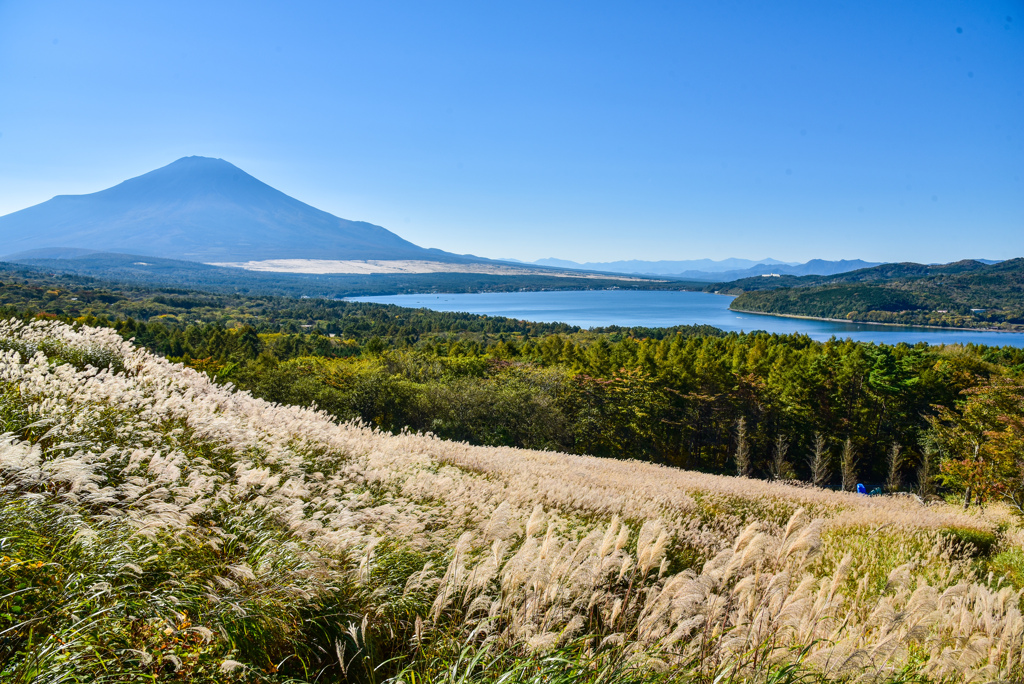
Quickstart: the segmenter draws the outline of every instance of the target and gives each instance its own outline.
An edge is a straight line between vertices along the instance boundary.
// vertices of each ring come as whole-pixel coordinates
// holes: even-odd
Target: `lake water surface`
[[[803,333],[818,341],[834,337],[891,344],[926,342],[930,344],[967,343],[1024,347],[1024,333],[979,332],[904,326],[887,326],[851,323],[838,323],[733,312],[727,308],[734,297],[700,292],[663,291],[595,290],[498,293],[400,295],[350,298],[357,301],[393,304],[404,307],[493,315],[538,322],[561,322],[586,328],[611,325],[659,327],[706,324],[728,331],[745,331],[762,330],[772,333]]]

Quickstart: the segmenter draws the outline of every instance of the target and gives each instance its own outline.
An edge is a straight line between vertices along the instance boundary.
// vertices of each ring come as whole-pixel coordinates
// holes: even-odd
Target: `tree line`
[[[389,431],[414,429],[476,444],[513,446],[636,459],[716,473],[805,481],[821,486],[955,494],[972,503],[1015,496],[1024,481],[1019,444],[1024,405],[1018,389],[1024,369],[1024,349],[976,346],[878,345],[835,339],[821,343],[802,335],[730,334],[708,327],[580,329],[574,326],[319,299],[216,294],[180,290],[126,289],[38,276],[35,280],[9,279],[0,286],[0,316],[53,317],[89,325],[107,325],[142,345],[272,401],[321,407],[343,420],[358,419]]]
[[[479,338],[454,332],[409,340],[404,337],[333,338],[319,331],[262,333],[247,325],[227,330],[213,323],[170,332],[161,324],[115,323],[121,334],[274,402],[319,406],[342,419],[359,419],[385,430],[415,429],[476,444],[517,446],[643,460],[709,472],[778,479],[800,479],[822,486],[914,491],[931,496],[941,488],[962,490],[985,477],[965,473],[965,452],[948,425],[977,421],[970,407],[991,387],[1011,387],[1024,370],[1024,351],[1012,347],[879,345],[834,339],[820,344],[803,335],[730,334],[683,328],[646,338],[629,331],[531,335],[518,333]],[[1005,400],[1003,413],[988,416],[978,435],[989,434],[1005,415],[1024,415],[1024,404]],[[973,484],[977,502],[1003,492]],[[998,472],[988,472],[988,480],[1010,477],[1010,458]]]

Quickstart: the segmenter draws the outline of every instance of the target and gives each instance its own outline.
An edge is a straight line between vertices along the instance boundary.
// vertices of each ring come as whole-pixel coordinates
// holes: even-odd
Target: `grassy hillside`
[[[969,514],[944,504],[923,505],[912,497],[874,497],[682,471],[647,464],[514,449],[475,447],[415,434],[388,435],[307,409],[272,404],[212,383],[206,376],[135,348],[108,329],[73,329],[61,323],[0,323],[0,678],[4,681],[394,681],[793,682],[867,677],[872,681],[1019,681],[1024,674],[1024,620],[1019,609],[1024,533],[999,505]]]
[[[1024,258],[990,265],[969,261],[939,266],[924,266],[913,264],[890,264],[831,277],[777,278],[748,279],[715,287],[721,291],[739,294],[730,307],[737,310],[877,322],[958,327],[987,327],[1012,330],[1024,330]]]

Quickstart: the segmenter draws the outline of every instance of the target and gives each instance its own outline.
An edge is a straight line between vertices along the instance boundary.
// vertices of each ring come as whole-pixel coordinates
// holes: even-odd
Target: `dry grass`
[[[748,677],[794,662],[824,677],[880,681],[908,672],[951,682],[1012,679],[1024,673],[1024,628],[1018,591],[994,578],[979,578],[948,534],[1000,537],[1003,550],[1019,549],[1023,535],[1003,508],[968,514],[950,505],[923,505],[911,496],[873,497],[749,479],[706,475],[642,463],[453,443],[418,434],[387,435],[359,425],[338,425],[316,410],[271,405],[124,342],[109,330],[0,322],[0,417],[7,423],[0,445],[0,493],[21,507],[61,506],[75,516],[78,541],[114,525],[125,528],[129,546],[143,540],[157,550],[126,563],[124,573],[136,575],[182,551],[168,540],[198,537],[219,553],[268,530],[265,543],[223,553],[205,565],[201,595],[176,614],[215,643],[227,633],[228,604],[249,615],[264,596],[287,613],[289,604],[328,606],[343,590],[362,597],[346,643],[367,658],[369,632],[414,654],[436,643],[474,639],[487,648],[542,653],[586,636],[590,653],[612,648],[648,671],[683,665],[696,675]],[[265,664],[244,661],[253,652],[231,642],[217,653],[229,670],[270,672]],[[46,636],[36,636],[35,649],[45,648]]]

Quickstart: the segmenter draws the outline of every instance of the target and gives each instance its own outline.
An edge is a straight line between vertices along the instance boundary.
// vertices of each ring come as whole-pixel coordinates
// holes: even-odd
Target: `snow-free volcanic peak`
[[[275,259],[415,259],[435,261],[457,261],[472,260],[438,250],[422,248],[377,225],[336,217],[280,192],[225,160],[192,155],[102,191],[84,195],[59,195],[46,202],[0,217],[0,254],[52,248],[76,248],[206,262],[230,262]]]

